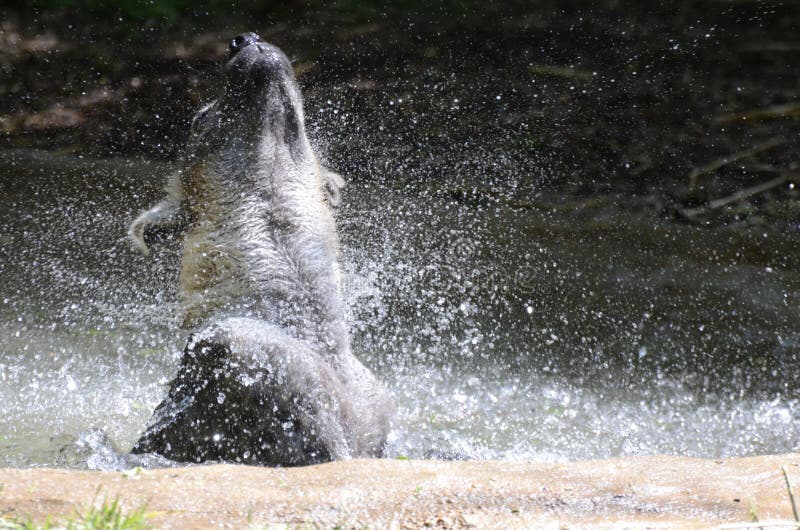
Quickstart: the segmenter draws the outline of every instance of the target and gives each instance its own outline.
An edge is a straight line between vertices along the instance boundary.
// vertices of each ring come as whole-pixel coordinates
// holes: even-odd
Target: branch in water
[[[713,161],[705,165],[698,168],[694,168],[688,175],[689,184],[689,188],[693,190],[697,185],[700,176],[715,171],[720,168],[742,159],[751,157],[759,153],[776,147],[785,143],[784,139],[774,138],[746,150],[731,154]]]
[[[800,172],[797,172],[762,164],[754,165],[754,168],[759,171],[776,173],[778,176],[766,182],[740,190],[733,194],[717,199],[710,201],[704,205],[699,207],[687,209],[683,209],[679,211],[682,216],[692,220],[698,216],[709,212],[743,200],[777,187],[788,182],[794,182],[800,180]]]

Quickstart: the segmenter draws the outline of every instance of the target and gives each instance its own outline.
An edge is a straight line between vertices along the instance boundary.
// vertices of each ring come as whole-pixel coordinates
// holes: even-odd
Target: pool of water
[[[704,228],[662,219],[650,212],[622,206],[550,209],[490,193],[477,200],[456,199],[435,181],[390,179],[350,183],[338,216],[347,275],[345,285],[355,352],[394,392],[400,410],[387,452],[390,457],[537,459],[578,459],[658,453],[715,457],[792,451],[800,447],[800,378],[796,369],[800,347],[800,273],[798,236],[755,226]],[[81,443],[100,429],[121,453],[132,446],[173,376],[184,340],[175,318],[177,243],[166,243],[149,257],[137,255],[125,239],[126,226],[139,210],[156,201],[168,165],[140,159],[91,160],[32,151],[4,151],[0,157],[0,387],[0,466],[103,467]]]

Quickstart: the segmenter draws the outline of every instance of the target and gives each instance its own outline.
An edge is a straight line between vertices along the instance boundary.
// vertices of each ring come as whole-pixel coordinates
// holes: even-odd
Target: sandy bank
[[[0,469],[0,512],[6,516],[41,519],[48,515],[65,515],[94,501],[117,498],[126,510],[146,506],[156,528],[281,528],[285,524],[310,528],[414,528],[427,526],[442,528],[704,528],[739,523],[746,529],[756,513],[759,520],[793,520],[792,507],[781,466],[785,467],[792,484],[800,483],[800,454],[783,455],[718,460],[671,457],[643,457],[584,462],[556,463],[402,461],[389,460],[349,461],[302,468],[276,469],[224,465],[145,471],[134,473],[76,471],[56,469]]]

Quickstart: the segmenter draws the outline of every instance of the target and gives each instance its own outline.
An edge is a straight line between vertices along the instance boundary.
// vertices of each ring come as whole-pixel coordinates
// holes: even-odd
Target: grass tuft
[[[105,501],[100,507],[88,509],[64,520],[54,521],[50,518],[44,523],[23,522],[15,519],[0,518],[0,530],[147,530],[151,528],[148,522],[148,516],[143,507],[128,514],[123,514],[118,502],[115,500],[109,503]]]

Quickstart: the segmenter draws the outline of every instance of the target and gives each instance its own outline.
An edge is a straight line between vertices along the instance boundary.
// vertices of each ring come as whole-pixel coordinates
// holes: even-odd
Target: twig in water
[[[796,118],[800,117],[800,103],[795,102],[786,104],[769,106],[765,108],[748,110],[744,112],[719,115],[714,118],[715,122],[723,124],[738,121],[764,121],[773,119],[788,118]]]
[[[784,139],[774,138],[761,144],[754,146],[749,149],[720,158],[710,163],[692,170],[688,176],[689,184],[689,188],[693,190],[696,186],[700,176],[714,171],[720,168],[742,159],[751,157],[756,154],[768,150],[785,143]]]
[[[688,219],[693,219],[698,216],[759,194],[779,186],[787,182],[800,181],[800,173],[769,166],[759,165],[755,167],[760,171],[767,171],[779,174],[779,176],[760,184],[740,190],[728,196],[710,201],[704,205],[698,207],[680,210],[680,214]]]

